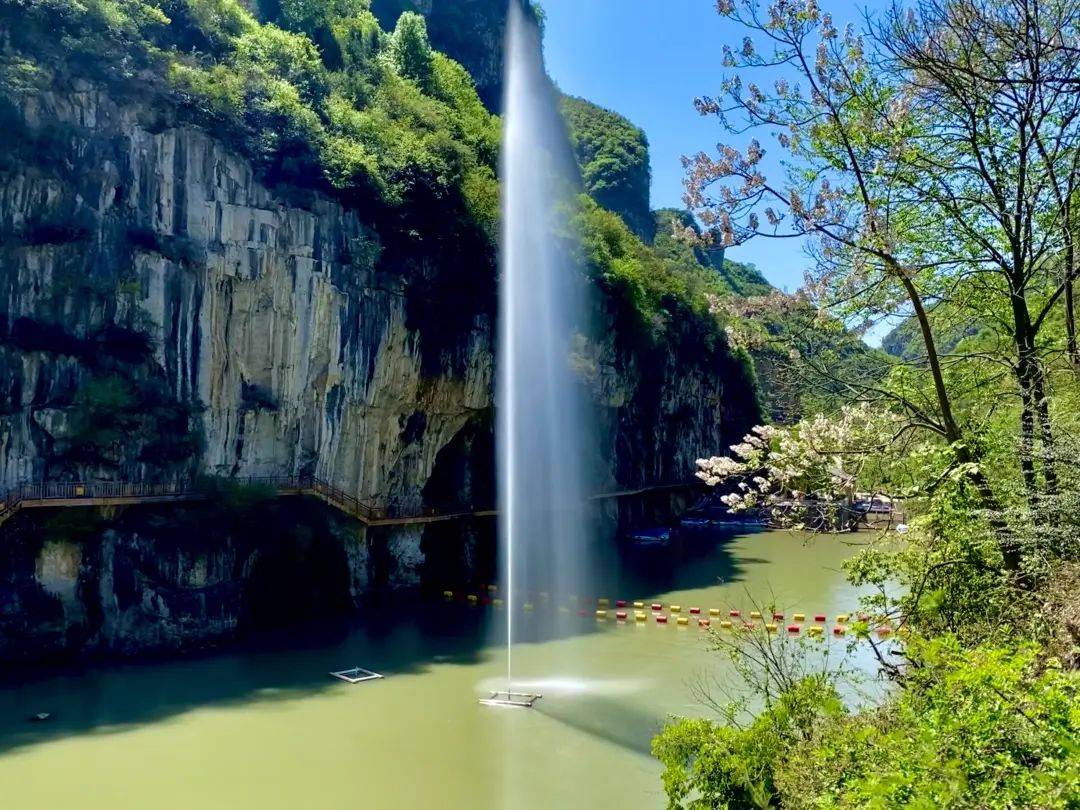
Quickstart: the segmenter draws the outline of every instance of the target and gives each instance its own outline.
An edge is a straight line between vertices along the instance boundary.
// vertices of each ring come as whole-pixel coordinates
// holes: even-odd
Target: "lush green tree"
[[[845,319],[872,321],[884,314],[909,311],[919,326],[932,399],[902,386],[867,385],[861,394],[893,403],[910,413],[912,428],[936,433],[954,450],[958,467],[968,470],[989,511],[1001,515],[1004,501],[980,465],[980,425],[949,384],[963,372],[952,358],[944,359],[929,311],[946,297],[969,309],[969,319],[981,317],[1000,323],[1013,346],[1010,359],[1020,399],[1017,463],[1033,509],[1057,488],[1044,368],[1034,337],[1065,286],[1051,278],[1047,256],[1062,231],[1051,215],[1055,196],[1038,182],[1055,162],[1066,161],[1075,126],[1053,76],[1062,74],[1050,65],[1071,65],[1072,52],[1057,44],[1031,52],[1029,38],[1059,44],[1074,23],[1059,9],[1024,24],[1024,5],[933,1],[911,15],[896,11],[869,42],[852,29],[842,35],[816,3],[784,3],[764,9],[749,1],[720,3],[718,8],[761,38],[725,52],[728,65],[757,73],[744,88],[740,73],[725,81],[725,96],[698,100],[703,114],[720,116],[734,132],[765,129],[791,157],[786,174],[768,179],[761,170],[764,147],[755,139],[741,150],[725,144],[716,157],[700,154],[689,161],[689,199],[710,231],[725,245],[760,236],[808,238],[815,260],[809,288],[811,299]],[[1019,573],[1022,555],[1007,525],[995,522],[1009,568]],[[1040,119],[1055,150],[1040,150],[1031,125]],[[775,85],[767,91],[756,81],[767,77],[772,70]],[[1051,104],[1041,119],[1032,107]],[[1024,200],[1015,214],[1007,210],[1014,200]],[[1042,491],[1035,471],[1042,462]]]
[[[767,704],[743,729],[702,719],[683,719],[669,724],[653,743],[653,753],[665,766],[663,780],[670,807],[703,808],[775,808],[778,794],[777,780],[784,766],[784,756],[806,744],[813,738],[816,729],[842,712],[842,704],[833,686],[823,677],[808,676]]]
[[[887,12],[881,24],[841,33],[816,2],[758,4],[724,0],[717,9],[745,25],[749,37],[725,59],[741,71],[725,82],[725,97],[700,99],[701,112],[721,117],[737,139],[757,127],[771,134],[789,159],[787,174],[765,177],[762,144],[755,140],[689,160],[690,198],[710,237],[726,247],[759,236],[807,238],[814,258],[806,299],[851,322],[900,313],[911,316],[900,332],[902,355],[874,378],[800,352],[799,366],[844,388],[862,407],[808,418],[786,428],[758,428],[725,457],[701,460],[703,477],[727,488],[732,508],[786,508],[814,489],[818,512],[854,488],[904,497],[910,529],[902,538],[873,542],[846,565],[851,581],[867,590],[868,624],[854,628],[879,653],[881,667],[900,687],[873,710],[820,714],[811,736],[786,749],[765,722],[731,729],[702,721],[672,724],[656,743],[673,805],[726,807],[742,801],[785,807],[1073,807],[1080,795],[1080,749],[1073,654],[1077,636],[1062,613],[1058,582],[1075,583],[1079,479],[1061,459],[1074,455],[1077,389],[1073,368],[1057,359],[1070,354],[1069,293],[1075,271],[1070,242],[1069,183],[1077,158],[1075,37],[1080,8],[1070,0],[1040,4],[937,0]],[[881,622],[911,633],[888,655],[869,631]],[[749,758],[762,737],[777,745],[769,762],[734,763],[732,751]],[[731,798],[732,784],[755,785],[755,794]]]
[[[284,27],[304,33],[314,38],[321,29],[329,28],[335,20],[359,17],[369,11],[369,0],[277,0],[279,11],[277,15],[278,20]]]
[[[414,80],[422,89],[430,87],[433,71],[433,58],[424,17],[414,12],[405,12],[399,18],[389,43],[389,55],[396,70],[402,77]]]

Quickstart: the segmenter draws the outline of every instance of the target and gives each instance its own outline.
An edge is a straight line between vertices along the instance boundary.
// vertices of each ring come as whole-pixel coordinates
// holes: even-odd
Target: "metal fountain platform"
[[[490,697],[478,699],[480,704],[488,706],[522,708],[532,708],[537,700],[543,697],[541,694],[536,694],[505,691],[496,691],[490,693]]]
[[[332,677],[346,682],[351,684],[355,684],[382,679],[384,675],[359,667],[356,667],[345,670],[337,671],[327,673]]]

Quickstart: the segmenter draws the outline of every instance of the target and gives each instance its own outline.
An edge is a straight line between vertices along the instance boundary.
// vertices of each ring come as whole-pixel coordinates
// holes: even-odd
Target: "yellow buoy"
[[[796,622],[805,622],[805,613],[794,613],[792,619]]]
[[[531,603],[524,603],[523,608],[526,611],[531,611],[534,609],[534,605]]]
[[[640,601],[634,601],[633,605],[635,609],[642,609],[645,607],[645,603]]]
[[[719,616],[721,613],[720,609],[714,608],[710,608],[709,611],[709,615],[712,616]]]
[[[808,635],[823,635],[823,627],[818,625],[812,625],[807,629]]]
[[[443,592],[443,596],[448,599],[452,599],[454,594],[453,595],[453,591],[447,590]]]
[[[750,614],[750,618],[753,619],[760,619],[763,617],[762,616],[761,612],[757,611],[751,611]]]
[[[774,623],[765,623],[765,627],[768,632],[772,633],[777,631],[777,625]]]
[[[681,606],[679,605],[674,605],[674,604],[670,606],[670,611],[673,613],[677,613],[681,612]]]
[[[498,590],[497,586],[493,584],[487,586],[488,591],[490,592],[494,592]]]
[[[684,616],[679,616],[677,619],[677,623],[680,625],[687,625],[689,621],[688,617]]]
[[[467,599],[470,603],[474,603],[478,601],[478,597],[477,596],[473,594],[468,594]]]
[[[596,611],[596,619],[603,620],[607,618],[607,610],[600,609]]]
[[[725,620],[720,623],[720,626],[724,629],[730,629],[733,627],[733,623],[729,620]]]
[[[570,608],[564,605],[560,605],[558,609],[559,613],[569,614],[570,612]]]
[[[648,614],[644,611],[635,611],[635,620],[639,622],[646,622]]]
[[[492,602],[493,606],[497,607],[501,607],[503,604],[503,600],[499,598],[496,598],[492,600]]]
[[[538,594],[541,601],[545,601],[549,599],[549,594],[546,592],[541,592]]]
[[[838,614],[836,617],[836,623],[845,623],[849,621],[849,614]]]
[[[610,604],[609,599],[605,598],[599,598],[596,603],[601,607],[608,607]]]

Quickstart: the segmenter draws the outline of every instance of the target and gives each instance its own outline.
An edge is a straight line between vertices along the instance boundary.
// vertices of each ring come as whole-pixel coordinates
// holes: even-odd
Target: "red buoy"
[[[668,617],[665,615],[656,615],[656,623],[666,624],[668,621]]]
[[[792,634],[798,634],[800,631],[800,626],[796,624],[792,624],[787,627],[787,631]]]
[[[622,608],[627,607],[627,601],[625,600],[617,600],[615,604],[617,608]]]
[[[729,616],[732,617],[738,617],[741,615],[739,610],[730,610],[729,612]]]
[[[814,614],[814,622],[824,622],[828,619],[825,614]]]
[[[706,618],[699,618],[698,623],[699,627],[710,627],[710,619]]]
[[[654,611],[658,611],[662,610],[662,604],[660,603],[653,603],[650,608]]]
[[[837,636],[843,635],[845,631],[842,625],[836,625],[833,629],[833,634]]]
[[[689,613],[695,615],[700,614],[701,610],[699,607],[692,607],[689,609]]]
[[[781,612],[773,612],[772,617],[774,621],[782,621],[784,618],[784,614]]]
[[[625,620],[627,617],[627,611],[616,611],[616,620]]]

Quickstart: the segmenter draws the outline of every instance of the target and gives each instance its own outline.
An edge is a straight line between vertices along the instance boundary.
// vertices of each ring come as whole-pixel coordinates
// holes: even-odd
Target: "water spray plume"
[[[552,85],[544,70],[539,29],[512,0],[508,14],[503,143],[501,163],[502,211],[500,322],[498,337],[497,426],[500,538],[506,610],[507,651],[506,700],[513,698],[513,644],[516,632],[514,617],[522,590],[554,594],[578,593],[586,575],[583,456],[587,447],[582,389],[569,362],[585,314],[582,298],[586,286],[571,257],[569,216],[573,209],[575,169]]]

